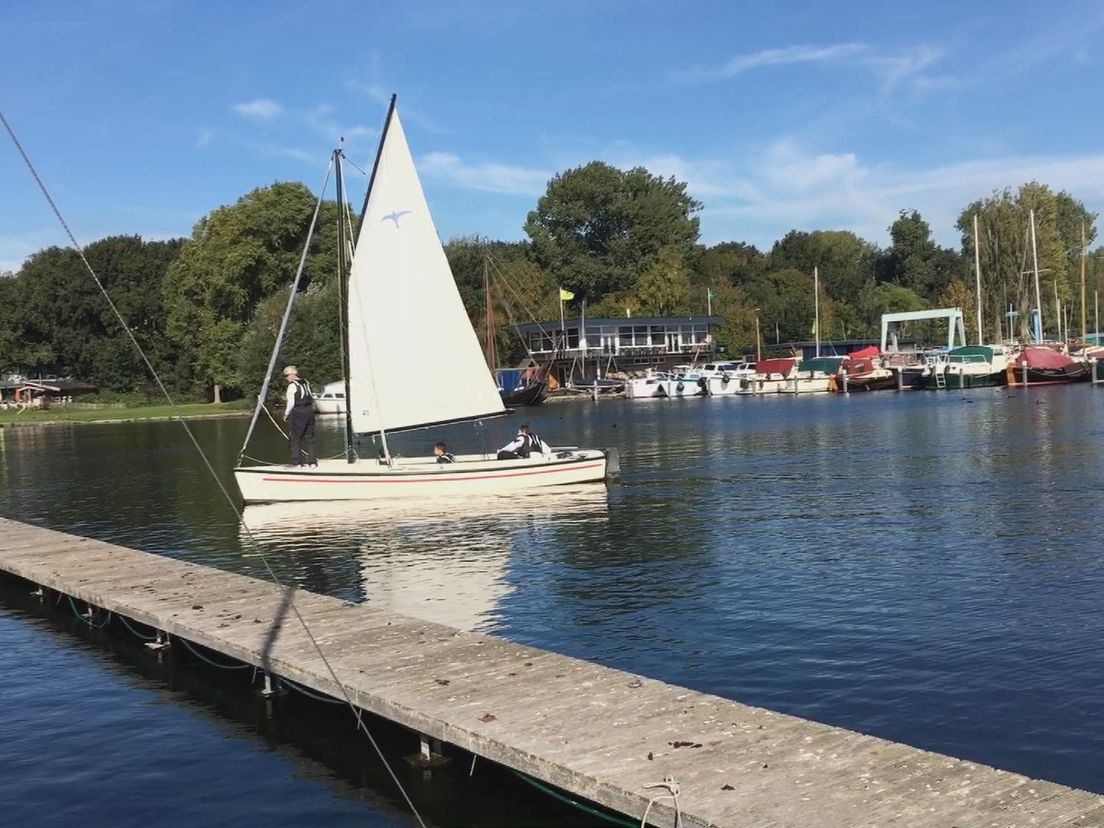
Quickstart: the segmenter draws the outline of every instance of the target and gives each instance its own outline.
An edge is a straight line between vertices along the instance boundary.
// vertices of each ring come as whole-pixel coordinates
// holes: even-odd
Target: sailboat
[[[536,364],[530,352],[528,365],[522,368],[497,369],[496,329],[490,283],[489,264],[485,258],[484,263],[484,292],[486,331],[486,356],[488,367],[494,378],[505,406],[533,406],[542,404],[548,392],[547,371]]]
[[[346,384],[345,458],[320,460],[317,466],[242,465],[248,433],[233,474],[245,503],[324,500],[360,500],[395,497],[465,497],[543,487],[605,481],[613,452],[591,449],[565,448],[524,458],[497,460],[492,455],[458,454],[454,463],[438,464],[430,454],[413,458],[391,456],[386,434],[490,418],[507,413],[463,305],[426,201],[392,96],[357,230],[350,264],[345,264],[344,218],[339,225],[340,278]],[[412,381],[408,366],[437,364],[447,360],[449,387],[443,394],[440,384]],[[380,457],[358,458],[355,435],[378,435],[382,446]],[[333,154],[339,206],[344,204],[339,148]],[[278,337],[265,381],[266,390],[281,344]]]

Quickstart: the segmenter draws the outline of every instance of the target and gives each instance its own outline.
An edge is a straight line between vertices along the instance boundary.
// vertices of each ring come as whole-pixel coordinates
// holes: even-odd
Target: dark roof
[[[821,340],[820,343],[821,348],[836,347],[851,347],[871,345],[880,345],[880,338],[867,338],[865,339],[829,340]],[[816,347],[816,340],[809,340],[807,341],[799,341],[784,343],[796,347]],[[915,344],[921,340],[917,337],[913,336],[897,338],[898,343],[907,344]]]
[[[673,325],[693,323],[703,323],[711,325],[718,325],[723,323],[724,317],[717,315],[708,316],[707,315],[684,317],[634,317],[612,318],[595,318],[587,317],[585,321],[588,328],[592,326]],[[534,332],[540,330],[557,330],[561,328],[559,319],[550,321],[517,325],[513,328],[520,333]],[[579,327],[582,319],[578,317],[565,320],[565,327]]]
[[[75,378],[51,378],[47,379],[26,379],[19,387],[27,387],[35,389],[51,391],[60,393],[81,391],[92,392],[97,391],[97,386],[88,383]]]

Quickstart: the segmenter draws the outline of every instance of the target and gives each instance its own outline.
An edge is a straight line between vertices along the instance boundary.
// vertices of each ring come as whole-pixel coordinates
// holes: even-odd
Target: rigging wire
[[[426,824],[363,719],[363,711],[355,705],[345,685],[339,679],[334,668],[292,598],[292,587],[287,587],[281,582],[245,520],[242,512],[217,473],[188,424],[180,415],[178,406],[99,278],[49,192],[4,114],[0,110],[0,120],[51,209],[86,269],[172,410],[175,418],[181,425],[210,475],[244,530],[249,542],[262,562],[272,582],[287,590],[286,606],[294,615],[346,703],[353,712],[358,730],[364,733],[421,827],[426,828]]]

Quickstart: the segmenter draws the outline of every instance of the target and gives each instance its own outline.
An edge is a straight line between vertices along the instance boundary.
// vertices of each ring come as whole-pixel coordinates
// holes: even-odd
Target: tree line
[[[814,311],[813,268],[820,280],[820,333],[825,341],[876,335],[881,313],[945,306],[962,307],[971,341],[975,335],[974,217],[977,221],[986,341],[1003,339],[1010,308],[1023,334],[1034,299],[1029,215],[1033,214],[1046,330],[1057,330],[1059,302],[1073,320],[1079,318],[1081,255],[1096,239],[1095,215],[1073,196],[1034,182],[993,193],[964,206],[956,224],[962,240],[959,249],[938,246],[925,219],[916,210],[902,210],[889,227],[890,244],[883,248],[848,231],[790,231],[767,251],[743,242],[700,243],[698,215],[702,207],[678,180],[595,162],[557,174],[526,219],[521,243],[466,236],[444,244],[462,297],[481,338],[488,299],[484,287],[484,268],[493,268],[491,300],[499,326],[499,353],[517,356],[524,352],[508,324],[557,319],[559,287],[573,292],[569,312],[577,314],[585,302],[588,317],[703,315],[708,305],[725,320],[715,336],[730,352],[755,351],[757,322],[766,345],[811,339]],[[148,242],[137,236],[114,236],[92,243],[83,251],[158,371],[172,390],[194,398],[220,399],[252,393],[261,383],[317,200],[301,183],[276,183],[253,191],[201,218],[189,238]],[[76,375],[110,392],[152,393],[150,377],[73,249],[50,247],[31,255],[16,274],[0,274],[0,373]],[[325,200],[307,258],[283,355],[317,383],[340,377],[338,318],[336,202]],[[1104,262],[1104,246],[1087,254],[1089,321]]]

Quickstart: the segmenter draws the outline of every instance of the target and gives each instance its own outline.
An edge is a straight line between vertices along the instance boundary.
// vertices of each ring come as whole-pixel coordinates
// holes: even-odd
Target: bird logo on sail
[[[399,219],[404,216],[411,213],[410,209],[401,211],[394,211],[382,217],[381,222],[389,220],[393,221],[396,229],[399,229]]]

